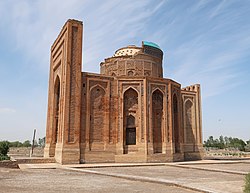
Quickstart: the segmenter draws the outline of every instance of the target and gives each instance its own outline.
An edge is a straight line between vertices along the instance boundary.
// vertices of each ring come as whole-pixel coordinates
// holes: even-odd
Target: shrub
[[[245,178],[245,185],[244,192],[246,193],[250,193],[250,173],[248,173]]]
[[[250,152],[250,143],[249,143],[245,146],[245,150],[246,152]]]
[[[7,154],[9,150],[9,142],[7,141],[0,141],[0,161],[5,160],[9,160],[9,156],[8,158]]]
[[[13,141],[15,142],[10,142],[10,147],[22,147],[24,145],[22,143],[18,141]]]
[[[9,150],[9,142],[7,141],[1,141],[0,144],[0,154],[4,156],[6,156]]]
[[[0,161],[6,160],[10,160],[10,157],[6,155],[7,156],[0,155]]]
[[[31,142],[28,140],[27,140],[23,142],[23,147],[31,147]]]

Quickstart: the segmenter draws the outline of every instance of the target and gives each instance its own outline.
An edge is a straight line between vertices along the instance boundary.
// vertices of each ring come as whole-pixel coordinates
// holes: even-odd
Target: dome
[[[143,45],[146,46],[148,46],[160,49],[162,48],[158,47],[160,46],[155,43],[146,41],[143,41]]]
[[[100,64],[101,69],[101,73],[106,75],[119,77],[120,76],[127,77],[146,76],[162,78],[163,76],[162,64],[163,52],[158,45],[152,42],[144,41],[143,40],[141,48],[134,45],[131,45],[118,49],[112,57],[104,59],[106,60]]]
[[[119,49],[115,52],[114,57],[121,56],[130,56],[134,55],[140,51],[141,51],[141,48],[139,47],[134,46],[136,45],[129,45],[131,46],[124,47]]]

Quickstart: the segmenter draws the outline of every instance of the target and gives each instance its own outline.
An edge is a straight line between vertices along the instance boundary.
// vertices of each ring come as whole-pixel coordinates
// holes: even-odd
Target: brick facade
[[[158,162],[177,161],[201,159],[203,155],[202,142],[201,107],[200,85],[196,84],[182,89],[180,84],[172,80],[163,78],[162,67],[163,51],[156,45],[149,42],[143,42],[142,47],[130,46],[117,50],[113,56],[104,60],[100,65],[101,74],[81,72],[82,40],[82,22],[74,20],[68,20],[51,48],[51,57],[48,104],[45,157],[55,157],[56,161],[63,164],[76,163],[119,162]]]

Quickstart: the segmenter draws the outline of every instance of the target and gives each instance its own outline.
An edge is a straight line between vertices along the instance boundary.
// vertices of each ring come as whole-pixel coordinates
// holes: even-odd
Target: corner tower
[[[68,20],[65,24],[56,40],[51,47],[50,66],[48,101],[47,123],[46,132],[46,143],[44,153],[44,157],[55,157],[56,161],[60,163],[79,163],[80,157],[79,139],[80,133],[80,114],[81,92],[81,86],[78,84],[81,83],[82,47],[82,35],[83,27],[82,22],[74,20]]]

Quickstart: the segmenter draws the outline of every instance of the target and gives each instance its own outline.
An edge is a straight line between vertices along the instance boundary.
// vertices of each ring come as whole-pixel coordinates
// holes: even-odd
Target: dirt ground
[[[243,191],[245,173],[250,172],[250,160],[236,161],[205,161],[178,163],[169,163],[165,165],[157,165],[153,166],[137,165],[124,167],[122,164],[108,165],[102,166],[99,164],[94,165],[88,164],[76,165],[38,164],[28,164],[24,165],[23,169],[12,169],[0,168],[0,192],[8,193],[21,192],[44,192],[48,193],[63,192],[79,192],[94,193],[99,192],[106,193],[110,192],[125,193],[130,192],[157,193],[166,192],[171,193],[212,192],[238,193]]]
[[[163,185],[137,181],[123,179],[119,178],[104,176],[89,174],[79,172],[60,169],[45,169],[23,170],[18,170],[14,169],[10,170],[6,169],[0,169],[0,192],[7,193],[25,192],[34,193],[40,192],[49,193],[63,192],[68,193],[109,193],[113,192],[122,193],[133,192],[150,193],[154,192],[165,193],[167,192],[178,193],[194,192],[186,189],[171,186],[167,186]]]

